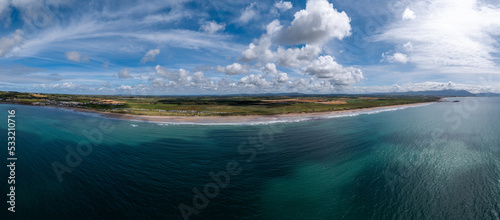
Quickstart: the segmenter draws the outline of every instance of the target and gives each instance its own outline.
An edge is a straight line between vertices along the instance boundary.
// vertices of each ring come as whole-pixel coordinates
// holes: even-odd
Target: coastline
[[[71,107],[58,107],[61,108],[82,112],[97,114],[104,117],[133,121],[137,121],[157,123],[174,124],[251,124],[268,123],[291,122],[319,119],[325,119],[346,116],[350,116],[354,115],[397,110],[406,108],[423,106],[438,102],[440,101],[430,102],[396,105],[347,110],[306,113],[295,113],[272,115],[253,115],[231,116],[152,116],[138,115],[118,113],[104,112],[93,110]]]

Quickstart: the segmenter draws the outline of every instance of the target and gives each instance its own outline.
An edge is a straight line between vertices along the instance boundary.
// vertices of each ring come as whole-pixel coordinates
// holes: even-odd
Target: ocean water
[[[459,98],[460,102],[436,103],[419,107],[325,119],[297,122],[251,125],[173,125],[112,119],[56,108],[1,104],[0,140],[7,140],[7,109],[16,109],[16,214],[7,212],[7,196],[4,197],[0,219],[183,219],[179,204],[187,214],[191,210],[190,219],[499,219],[500,201],[500,98]],[[7,178],[9,174],[4,165],[0,178],[4,195],[8,193]],[[59,179],[54,169],[54,163],[67,169]],[[2,155],[7,158],[6,143]],[[219,184],[212,176],[219,174]]]

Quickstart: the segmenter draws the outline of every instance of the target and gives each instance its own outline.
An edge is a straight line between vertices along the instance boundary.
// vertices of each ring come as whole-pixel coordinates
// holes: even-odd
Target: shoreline
[[[172,124],[249,124],[289,122],[294,122],[318,119],[325,119],[345,116],[349,116],[354,114],[389,111],[397,110],[406,108],[423,106],[439,102],[442,100],[434,102],[414,103],[408,104],[385,106],[356,109],[323,112],[303,113],[294,113],[271,115],[252,115],[230,116],[155,116],[137,115],[120,113],[104,112],[94,110],[71,107],[55,107],[82,112],[91,113],[110,118],[133,121]]]

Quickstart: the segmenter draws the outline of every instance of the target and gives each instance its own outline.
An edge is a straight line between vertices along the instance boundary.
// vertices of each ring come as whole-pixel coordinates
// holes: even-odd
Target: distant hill
[[[500,97],[500,94],[498,93],[479,93],[477,94],[476,95],[476,96],[485,97]]]
[[[294,97],[323,96],[373,96],[390,95],[413,96],[428,96],[451,97],[456,97],[479,96],[500,96],[500,94],[494,93],[485,93],[475,94],[465,90],[439,90],[435,91],[419,91],[401,92],[379,93],[357,94],[315,94],[293,93],[272,93],[250,94],[241,94],[221,95],[224,96],[290,96]]]
[[[437,91],[418,91],[404,92],[384,93],[380,93],[370,94],[373,95],[400,95],[421,96],[441,96],[452,97],[456,97],[461,96],[459,97],[470,96],[476,96],[476,94],[471,93],[465,90],[439,90]]]
[[[95,96],[128,96],[132,97],[136,96],[153,97],[191,97],[189,96],[198,97],[264,97],[282,96],[297,97],[335,97],[342,96],[340,97],[361,96],[391,96],[395,95],[400,96],[427,96],[450,97],[468,97],[472,96],[483,97],[500,97],[500,93],[476,93],[478,94],[471,93],[465,90],[438,90],[436,91],[420,91],[400,92],[378,93],[352,94],[344,94],[340,93],[328,94],[320,94],[300,93],[296,92],[290,93],[260,93],[248,94],[244,93],[234,94],[213,94],[185,95],[147,95],[127,94],[105,95],[92,95]],[[16,91],[15,91],[2,92],[5,93],[21,93]],[[48,92],[43,94],[49,94]]]
[[[232,94],[210,95],[193,95],[196,96],[213,96],[232,97],[239,96],[243,97],[260,96],[272,97],[273,96],[279,96],[302,97],[317,97],[348,96],[383,96],[387,95],[390,96],[394,95],[403,96],[427,96],[450,97],[485,96],[500,96],[500,94],[492,93],[485,93],[477,94],[471,93],[465,90],[439,90],[437,91],[419,91],[401,92],[379,93],[355,94],[318,94],[296,93],[268,93],[246,94]]]

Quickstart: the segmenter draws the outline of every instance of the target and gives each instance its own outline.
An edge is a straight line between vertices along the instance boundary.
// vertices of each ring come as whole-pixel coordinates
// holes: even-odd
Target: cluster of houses
[[[150,111],[165,112],[174,113],[193,114],[231,114],[228,112],[222,112],[206,111],[188,110],[168,110],[152,109],[148,109],[130,108],[125,109],[121,108],[110,109],[113,110],[129,111],[127,112],[134,111]]]
[[[32,105],[44,106],[48,105],[52,106],[71,107],[76,107],[83,106],[91,104],[98,104],[113,105],[117,106],[126,104],[124,103],[126,102],[121,102],[113,100],[95,100],[83,103],[69,100],[67,101],[59,101],[48,99],[40,99],[40,101],[36,102],[31,102]],[[0,101],[7,102],[23,103],[23,99],[4,99],[0,98]]]
[[[77,102],[73,101],[57,101],[45,99],[44,102],[32,102],[32,105],[39,105],[43,106],[47,105],[56,106],[71,107],[75,107],[83,105],[84,103]]]
[[[87,108],[92,104],[110,105],[119,106],[127,103],[114,100],[93,100],[83,103],[69,100],[65,101],[58,101],[45,98],[39,101],[35,102],[31,102],[32,105],[43,106],[49,106],[72,107],[80,107]],[[193,110],[172,110],[150,109],[126,108],[117,108],[110,109],[110,110],[132,111],[153,111],[174,113],[189,114],[193,115],[196,114],[230,114],[230,112],[201,111]],[[23,103],[22,99],[12,99],[8,98],[6,99],[0,98],[0,102],[10,102]],[[106,110],[105,108],[100,110]],[[41,98],[40,96],[36,98]]]

